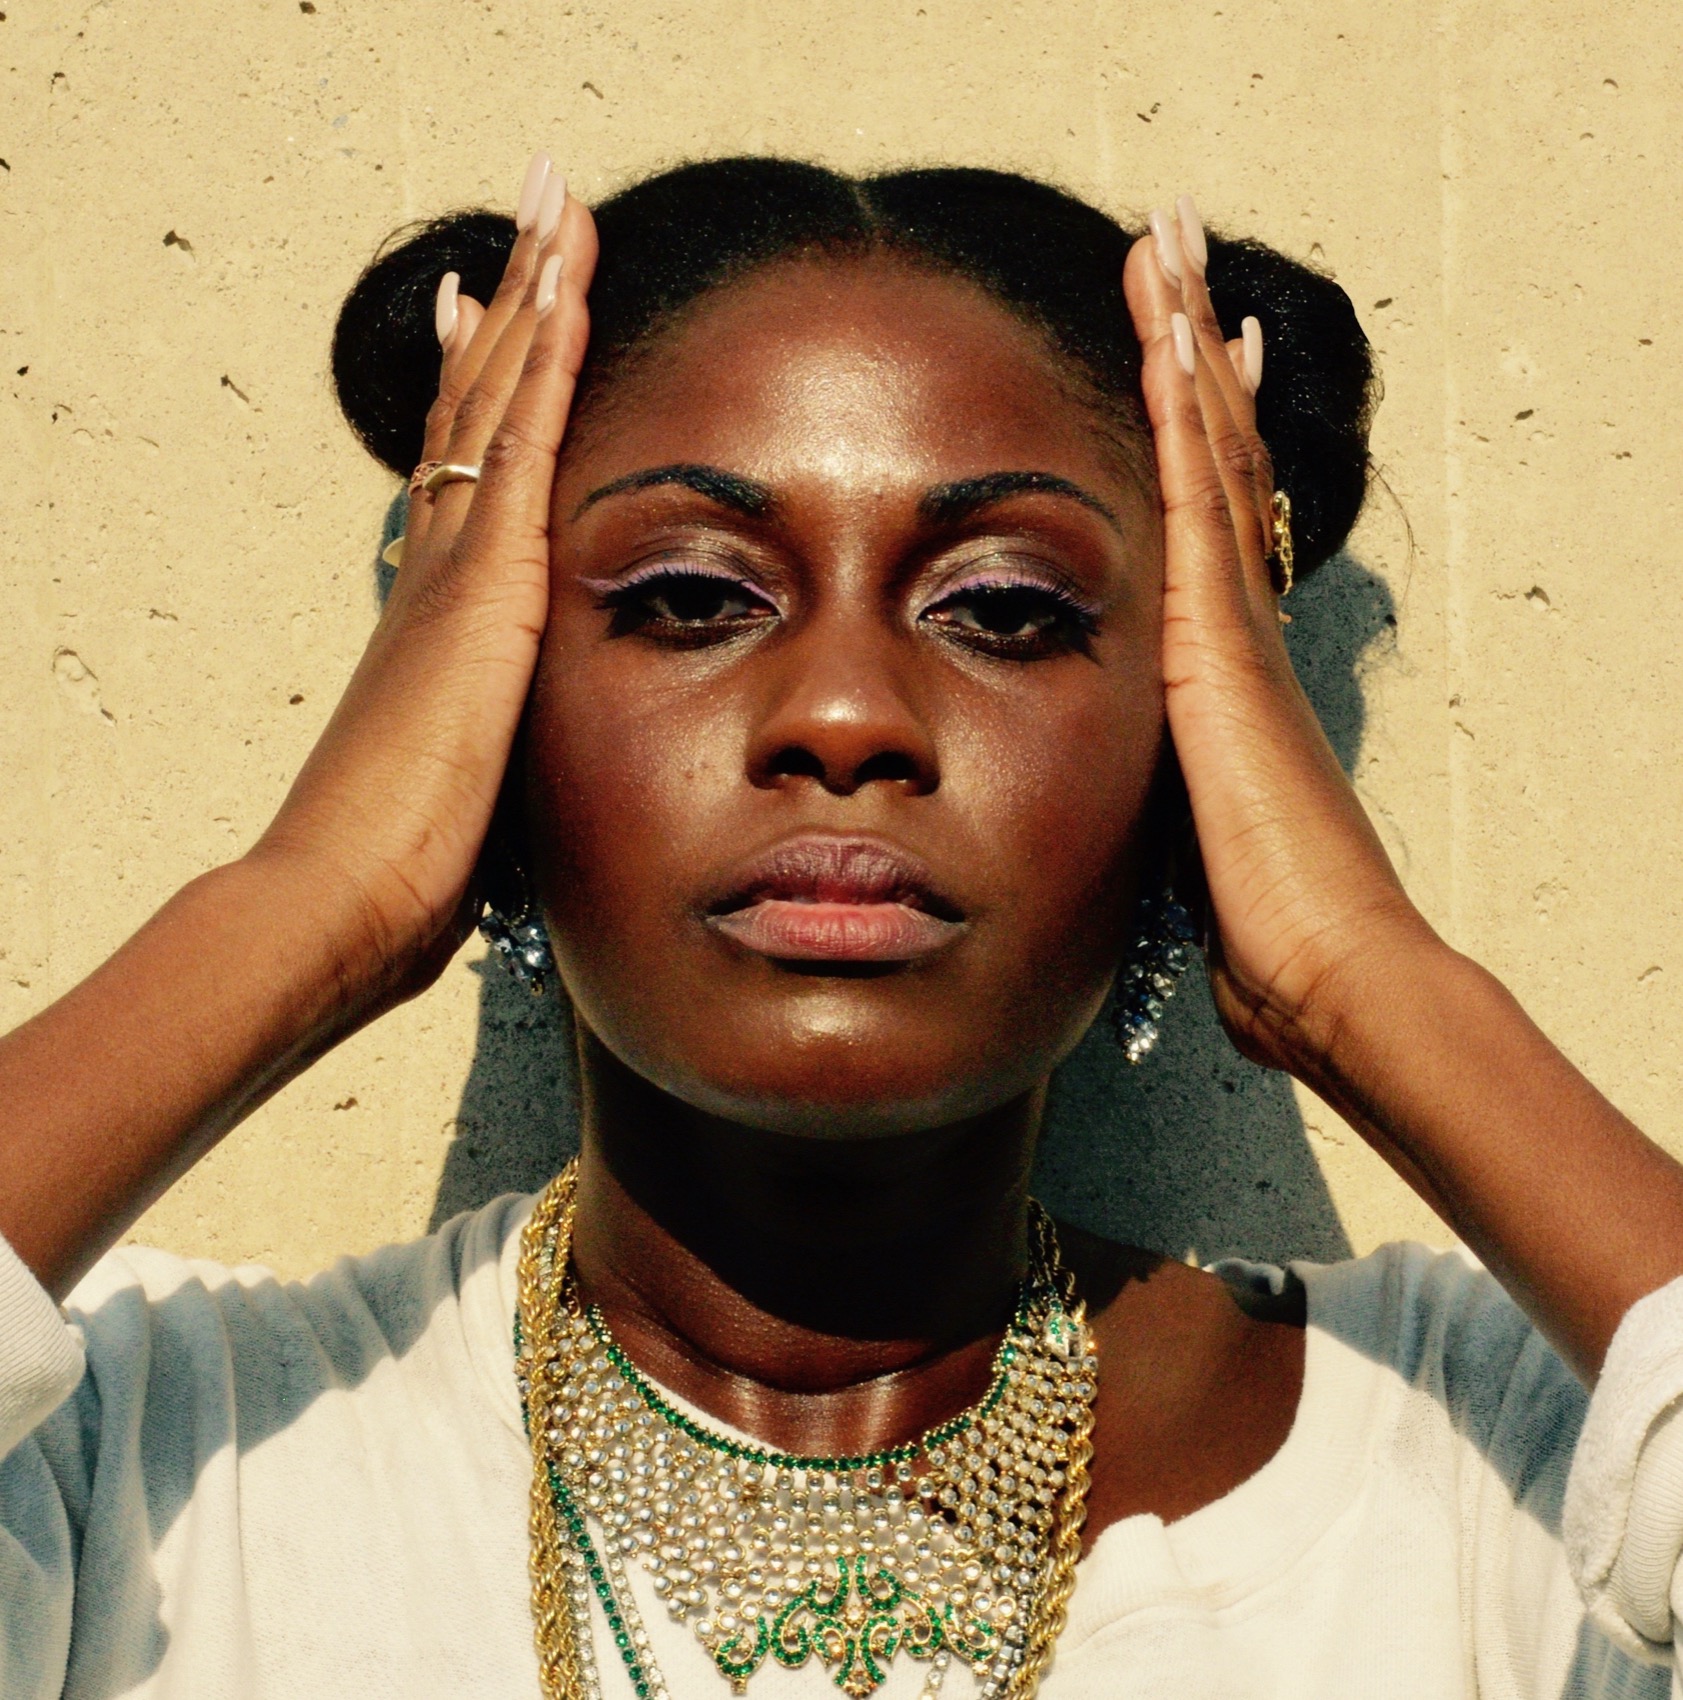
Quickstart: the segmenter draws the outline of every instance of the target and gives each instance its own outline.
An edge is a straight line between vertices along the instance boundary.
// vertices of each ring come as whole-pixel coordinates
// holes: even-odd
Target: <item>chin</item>
[[[904,1007],[876,1008],[852,983],[812,992],[772,1010],[715,1012],[708,1023],[676,1022],[654,1034],[644,1023],[621,1022],[581,1010],[593,1033],[620,1062],[658,1090],[709,1116],[788,1136],[837,1141],[893,1137],[947,1126],[986,1114],[1037,1089],[1083,1035],[1104,994],[1054,1032],[1030,1036],[1016,1023],[1011,1044],[1000,1042],[1001,1024],[981,1018],[968,1023],[922,1020]]]
[[[822,1089],[794,1084],[789,1091],[767,1090],[763,1082],[753,1094],[734,1089],[734,1083],[696,1079],[675,1081],[666,1089],[704,1113],[765,1132],[818,1141],[845,1142],[892,1138],[958,1124],[997,1109],[1031,1089],[1033,1081],[1022,1082],[1014,1089],[982,1090],[974,1077],[961,1082],[941,1082],[919,1092],[920,1081],[895,1081],[890,1091],[847,1090],[848,1082],[830,1082]]]

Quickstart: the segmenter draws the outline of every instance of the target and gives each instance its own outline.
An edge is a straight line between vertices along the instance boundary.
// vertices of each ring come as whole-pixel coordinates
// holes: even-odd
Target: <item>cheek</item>
[[[1015,704],[995,703],[967,718],[952,740],[947,763],[954,806],[969,817],[970,835],[989,854],[996,902],[1012,919],[1008,941],[1024,953],[1022,979],[1045,990],[1058,982],[1090,988],[1095,975],[1107,976],[1130,918],[1131,901],[1139,876],[1140,829],[1160,761],[1165,735],[1160,684],[1154,671],[1123,679],[1096,671],[1084,689]]]
[[[721,808],[742,783],[742,731],[727,695],[673,682],[661,669],[636,667],[630,647],[588,646],[571,655],[557,645],[547,651],[534,690],[527,746],[526,809],[534,864],[557,919],[609,947],[621,947],[640,930],[658,930],[670,945],[673,910],[692,899],[696,871],[706,867]]]
[[[975,908],[972,935],[924,975],[837,981],[792,978],[726,959],[693,911],[696,899],[725,864],[812,818],[801,794],[756,788],[746,777],[755,695],[730,677],[730,665],[650,663],[635,645],[568,640],[552,626],[529,715],[525,782],[531,868],[554,926],[557,951],[583,1017],[626,1063],[703,1107],[760,1117],[766,1102],[919,1106],[912,1119],[967,1113],[1031,1087],[1070,1049],[1097,1009],[1130,919],[1140,825],[1162,748],[1164,714],[1153,643],[1142,638],[1135,653],[1005,673],[935,662],[915,685],[939,755],[940,783],[932,795],[892,800],[869,823],[906,840]]]
[[[925,705],[934,718],[941,780],[934,796],[906,803],[909,839],[987,912],[976,952],[1002,993],[1089,983],[1113,961],[1137,875],[1137,839],[1163,740],[1162,693],[1155,667],[1112,665],[1072,660],[1059,690],[1027,669],[1013,687],[949,676]],[[691,925],[698,883],[722,862],[788,828],[792,818],[744,775],[752,729],[742,693],[692,676],[676,683],[663,668],[639,667],[630,646],[588,649],[571,661],[558,656],[541,672],[529,729],[527,792],[534,871],[569,944],[614,978],[666,977],[680,935]],[[646,983],[633,992],[638,1001],[659,991]]]

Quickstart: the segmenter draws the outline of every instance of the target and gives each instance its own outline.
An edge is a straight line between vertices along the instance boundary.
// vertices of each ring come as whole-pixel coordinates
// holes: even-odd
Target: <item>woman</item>
[[[341,317],[335,368],[350,419],[389,466],[420,463],[393,592],[343,701],[273,824],[247,856],[192,883],[94,976],[4,1042],[0,1370],[4,1694],[657,1694],[850,1695],[1613,1694],[1669,1692],[1672,1580],[1683,1538],[1683,1175],[1569,1066],[1492,978],[1439,941],[1403,893],[1294,680],[1280,636],[1282,591],[1342,542],[1361,500],[1371,367],[1343,293],[1262,248],[1208,242],[1188,200],[1138,240],[1061,193],[995,173],[923,172],[859,181],[780,161],[723,161],[660,175],[599,208],[599,228],[539,156],[515,219],[444,220],[370,269]],[[578,1018],[584,1149],[538,1201],[511,1199],[299,1286],[108,1247],[138,1212],[250,1108],[352,1030],[433,981],[490,894],[493,937],[529,977],[553,956]],[[1217,1008],[1241,1051],[1312,1084],[1406,1175],[1490,1269],[1404,1247],[1329,1269],[1200,1271],[1051,1225],[1026,1194],[1045,1086],[1121,977],[1124,1041],[1143,1051],[1184,932],[1166,888],[1200,907]],[[414,336],[434,292],[444,371],[432,406]]]

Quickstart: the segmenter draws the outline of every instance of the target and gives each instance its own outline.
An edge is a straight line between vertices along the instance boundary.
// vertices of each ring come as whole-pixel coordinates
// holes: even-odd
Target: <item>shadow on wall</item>
[[[1135,1069],[1126,1064],[1102,1017],[1056,1078],[1036,1179],[1036,1192],[1057,1214],[1110,1237],[1204,1260],[1232,1254],[1274,1261],[1296,1256],[1332,1261],[1351,1251],[1308,1142],[1288,1079],[1244,1062],[1221,1034],[1202,975],[1192,971],[1171,1008],[1158,1051]],[[563,998],[534,999],[494,962],[482,962],[478,1040],[437,1191],[433,1226],[507,1191],[535,1191],[578,1146],[571,1025]],[[1347,772],[1359,754],[1364,722],[1361,670],[1389,648],[1396,618],[1385,584],[1349,556],[1339,556],[1293,594],[1288,640],[1301,678]]]
[[[1055,1079],[1035,1180],[1037,1194],[1056,1214],[1109,1237],[1204,1261],[1232,1255],[1277,1262],[1294,1256],[1330,1261],[1349,1256],[1351,1248],[1310,1148],[1289,1077],[1257,1067],[1238,1055],[1220,1029],[1204,975],[1195,968],[1187,974],[1162,1024],[1164,1034],[1155,1052],[1136,1068],[1126,1064],[1102,1017]],[[1349,555],[1339,555],[1292,594],[1287,638],[1294,665],[1346,773],[1354,769],[1365,727],[1362,672],[1394,651],[1394,602],[1386,584]]]

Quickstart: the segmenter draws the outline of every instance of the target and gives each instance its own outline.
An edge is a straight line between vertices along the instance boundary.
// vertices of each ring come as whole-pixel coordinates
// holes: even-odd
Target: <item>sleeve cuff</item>
[[[1563,1533],[1572,1573],[1595,1623],[1619,1643],[1652,1657],[1664,1653],[1673,1640],[1672,1590],[1683,1550],[1683,1354],[1683,1278],[1644,1297],[1627,1313],[1612,1341],[1575,1450],[1564,1504]]]
[[[4,1238],[0,1238],[0,1456],[7,1455],[76,1390],[84,1370],[85,1357],[80,1332],[68,1325],[55,1303]]]

